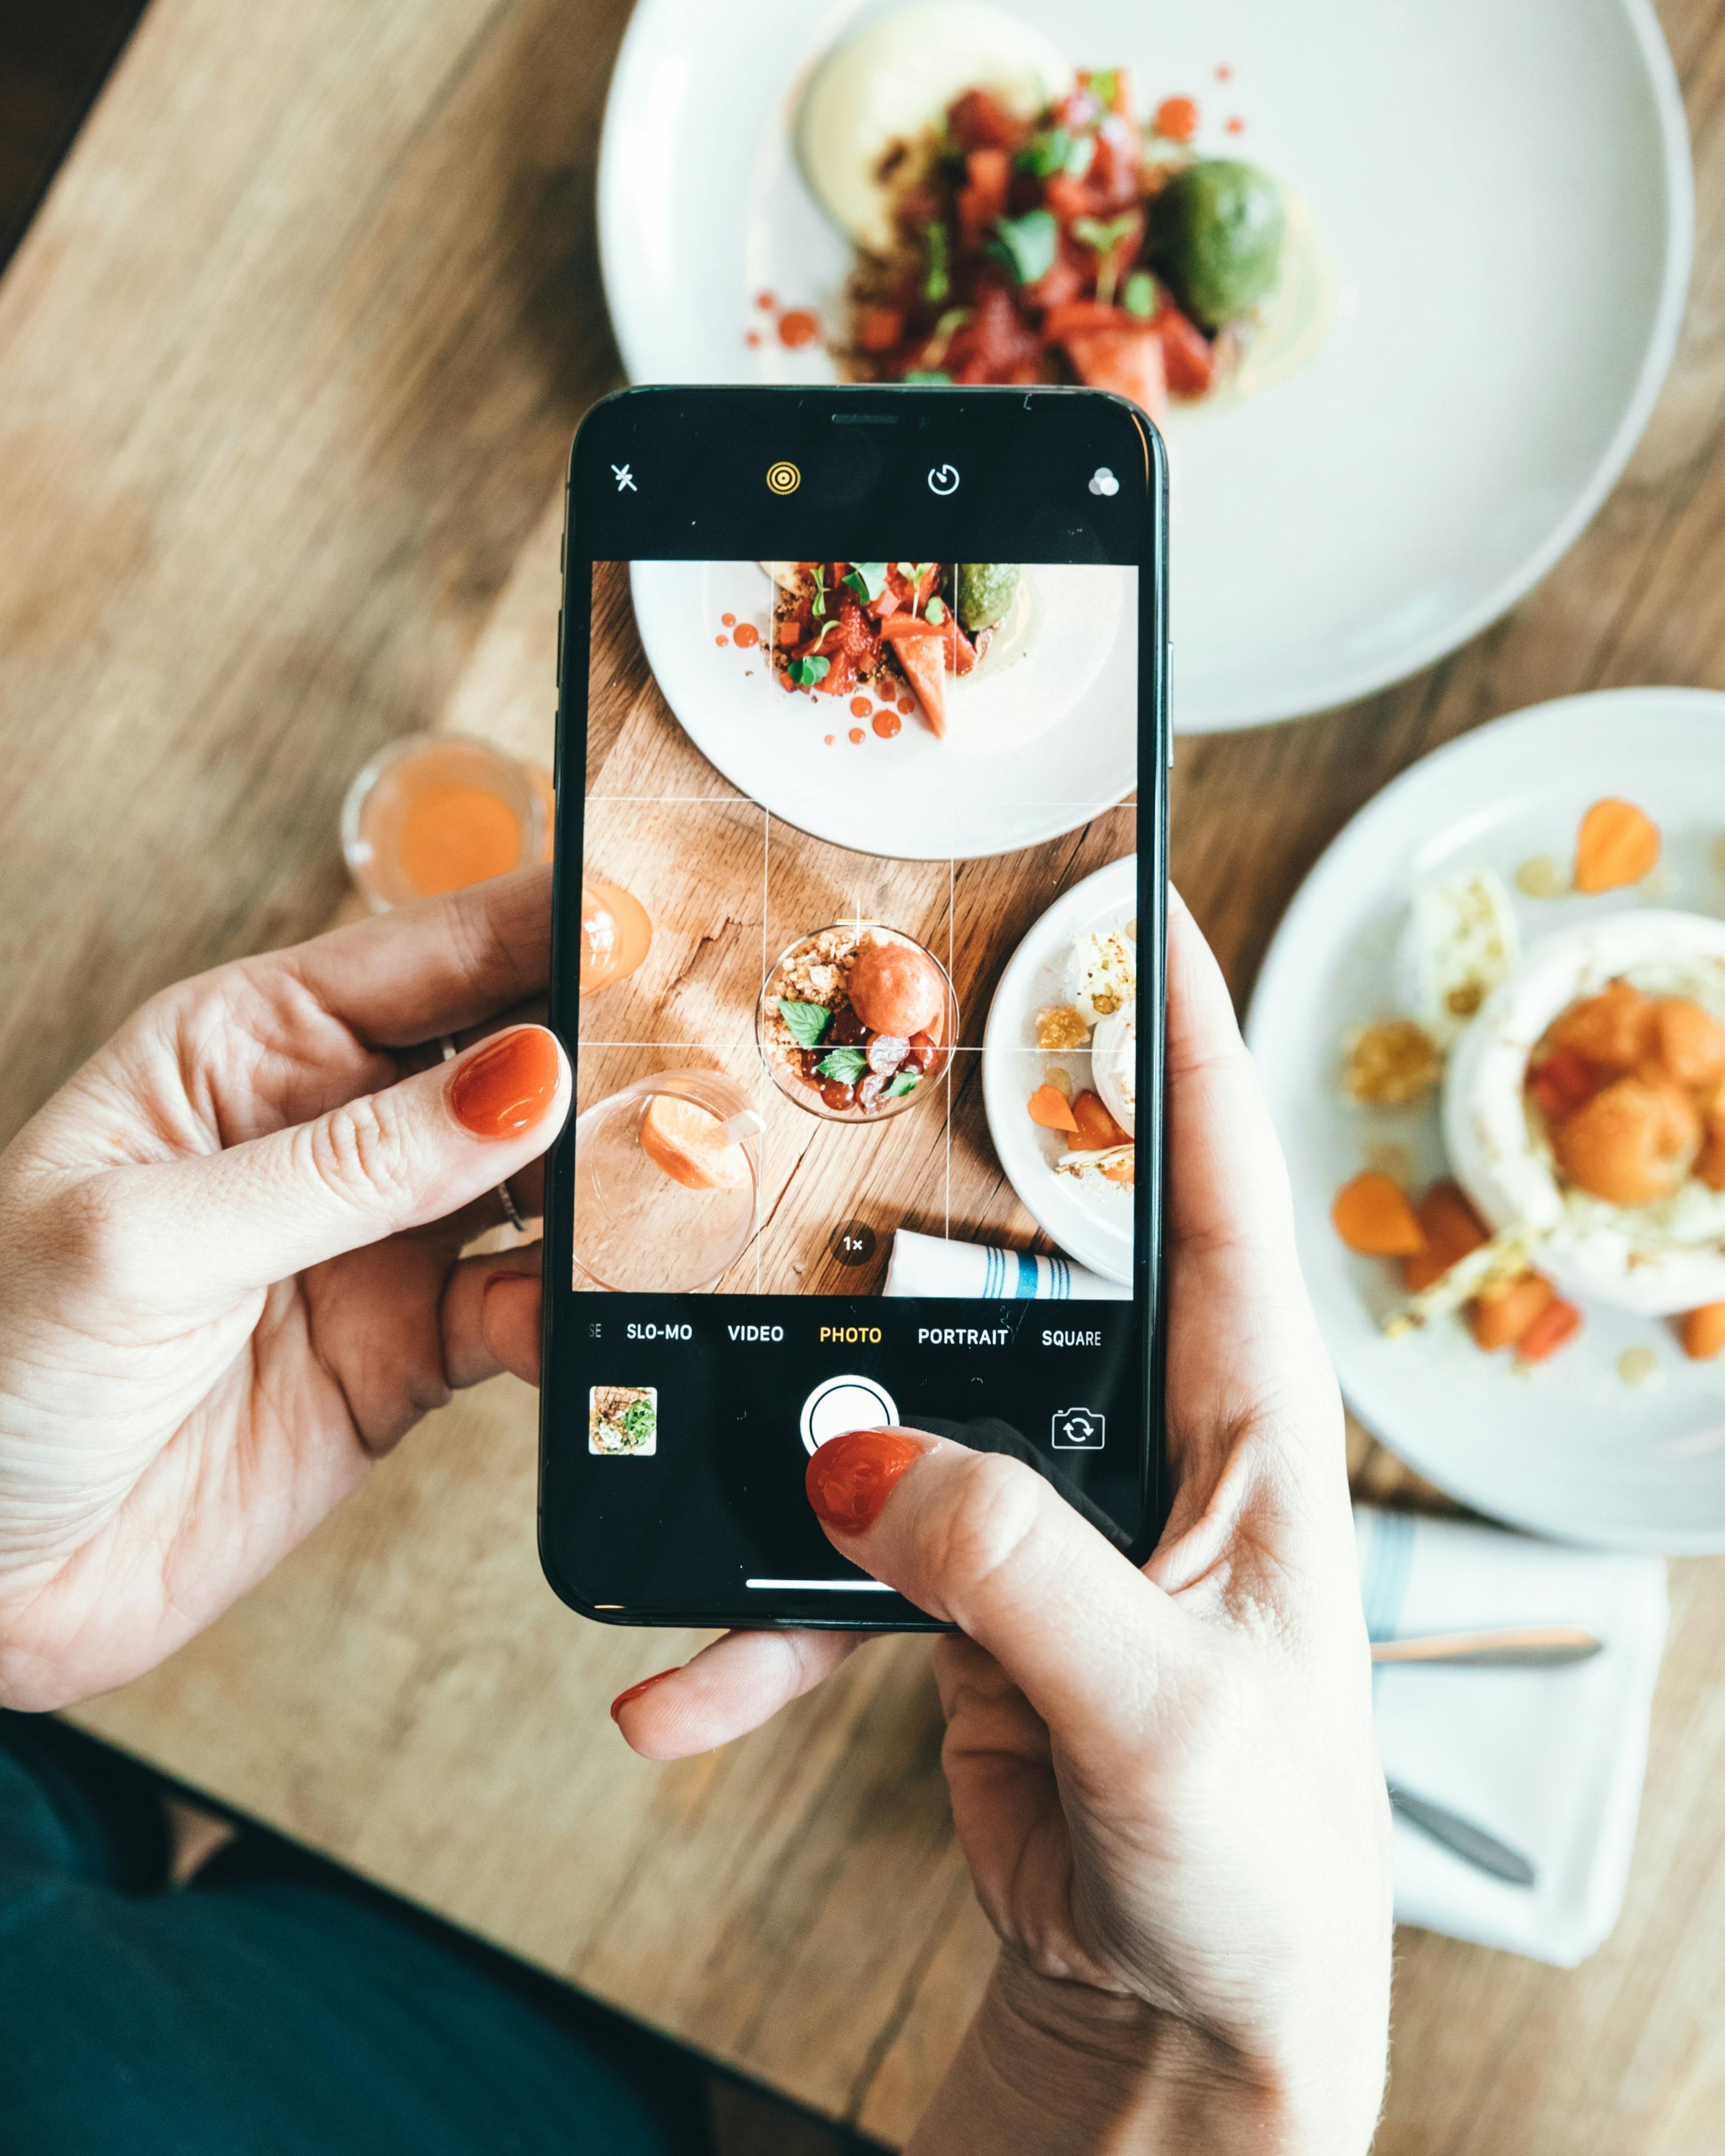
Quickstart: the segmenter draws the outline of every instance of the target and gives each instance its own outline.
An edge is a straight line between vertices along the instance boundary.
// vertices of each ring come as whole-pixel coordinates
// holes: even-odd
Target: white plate
[[[1391,963],[1412,879],[1479,864],[1495,867],[1513,893],[1524,943],[1569,923],[1645,904],[1725,916],[1725,696],[1699,690],[1636,689],[1565,699],[1497,721],[1425,759],[1376,798],[1338,836],[1307,878],[1276,934],[1253,997],[1247,1034],[1262,1072],[1293,1179],[1302,1266],[1346,1396],[1366,1424],[1420,1473],[1476,1508],[1527,1527],[1584,1543],[1676,1551],[1725,1549],[1725,1364],[1687,1362],[1667,1323],[1588,1302],[1584,1333],[1547,1363],[1525,1371],[1510,1357],[1481,1355],[1454,1319],[1396,1342],[1384,1339],[1376,1321],[1396,1298],[1393,1267],[1348,1253],[1328,1219],[1335,1190],[1362,1167],[1372,1142],[1405,1143],[1419,1184],[1445,1169],[1435,1104],[1410,1116],[1355,1108],[1339,1091],[1339,1039],[1353,1024],[1398,1014]],[[1631,798],[1660,824],[1665,843],[1660,866],[1641,887],[1592,898],[1528,901],[1514,890],[1516,866],[1538,854],[1568,860],[1582,812],[1606,793]],[[1654,1351],[1656,1374],[1633,1387],[1618,1375],[1618,1357],[1631,1346]]]
[[[1317,357],[1290,380],[1233,408],[1177,414],[1171,423],[1175,726],[1198,732],[1290,717],[1369,693],[1456,647],[1516,601],[1564,552],[1603,500],[1643,428],[1674,346],[1686,286],[1693,218],[1686,135],[1676,78],[1648,0],[1452,0],[1414,7],[1348,0],[1300,8],[1281,0],[999,0],[1050,31],[1076,64],[1128,64],[1141,111],[1173,91],[1194,95],[1204,116],[1200,146],[1257,159],[1302,195],[1339,277],[1339,314]],[[600,147],[599,222],[606,295],[625,365],[634,381],[822,381],[833,374],[823,350],[785,351],[752,301],[759,292],[837,318],[849,254],[800,182],[788,123],[808,65],[879,0],[793,8],[759,0],[640,0],[618,60]]]
[[[631,589],[645,654],[658,685],[694,743],[726,778],[765,808],[818,838],[864,852],[904,860],[968,859],[1018,850],[1074,829],[1130,793],[1137,780],[1136,571],[1091,565],[1037,565],[1029,569],[1032,624],[1020,647],[997,642],[973,676],[948,683],[948,735],[937,741],[915,710],[888,741],[851,714],[850,697],[786,692],[771,678],[766,649],[773,586],[758,563],[651,561],[631,564]],[[762,644],[747,651],[720,640],[726,613],[762,631]]]
[[[1034,1019],[1039,1008],[1070,1002],[1065,966],[1076,938],[1091,931],[1124,926],[1137,911],[1137,861],[1130,855],[1109,864],[1068,891],[1033,925],[1006,965],[990,1007],[983,1045],[983,1101],[989,1132],[1000,1164],[1018,1195],[1040,1225],[1069,1256],[1111,1281],[1131,1283],[1133,1202],[1130,1188],[1091,1190],[1055,1173],[1054,1163],[1064,1148],[1058,1136],[1031,1123],[1025,1105],[1047,1065],[1060,1062],[1081,1079],[1088,1070],[1088,1050],[1055,1055],[1036,1048]]]

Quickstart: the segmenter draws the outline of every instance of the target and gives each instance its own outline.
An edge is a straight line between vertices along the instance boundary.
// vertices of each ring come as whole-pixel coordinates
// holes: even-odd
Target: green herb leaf
[[[866,1054],[861,1048],[852,1046],[842,1046],[833,1049],[816,1067],[818,1074],[845,1084],[855,1085],[868,1068]]]
[[[936,305],[947,299],[950,293],[949,255],[947,234],[944,225],[938,222],[931,222],[925,226],[926,270],[923,285],[923,298]]]
[[[819,655],[793,658],[789,661],[788,670],[790,679],[796,686],[812,689],[819,685],[830,670],[831,662],[829,659]]]
[[[1019,285],[1034,285],[1052,268],[1058,252],[1059,227],[1053,213],[1045,209],[1034,209],[1019,217],[997,219],[989,250],[1009,265]]]
[[[927,602],[924,611],[927,620],[937,625],[944,622],[947,614],[944,603],[938,595],[932,595]]]
[[[1121,304],[1127,313],[1146,321],[1152,319],[1157,312],[1158,299],[1155,280],[1148,271],[1135,270],[1127,278],[1121,295]]]
[[[1111,106],[1117,89],[1117,69],[1092,70],[1089,74],[1086,86],[1105,106]]]
[[[942,385],[951,386],[952,377],[948,373],[937,369],[909,370],[901,378],[906,384]]]
[[[814,564],[814,588],[811,609],[813,619],[824,619],[825,614],[825,589],[824,564]]]
[[[884,562],[854,562],[843,581],[867,603],[878,599],[886,588],[890,564]]]
[[[1129,212],[1115,219],[1107,222],[1088,217],[1076,218],[1071,228],[1074,236],[1100,254],[1110,253],[1132,231],[1135,213]]]
[[[1088,134],[1080,134],[1072,137],[1064,170],[1071,177],[1081,179],[1086,174],[1094,159],[1096,145],[1095,136]]]
[[[887,1099],[901,1097],[916,1090],[920,1081],[919,1075],[901,1070],[883,1090],[882,1097]]]
[[[781,998],[778,999],[778,1011],[799,1047],[810,1050],[819,1045],[831,1022],[833,1012],[826,1007]]]

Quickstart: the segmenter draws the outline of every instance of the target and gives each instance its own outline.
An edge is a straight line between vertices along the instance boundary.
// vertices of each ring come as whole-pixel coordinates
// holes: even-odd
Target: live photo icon
[[[1077,1407],[1055,1411],[1051,1421],[1051,1440],[1054,1450],[1101,1450],[1105,1443],[1106,1421],[1104,1415],[1086,1408]]]

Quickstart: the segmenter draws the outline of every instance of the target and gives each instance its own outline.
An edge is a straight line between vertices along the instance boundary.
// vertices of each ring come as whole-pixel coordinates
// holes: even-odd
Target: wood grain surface
[[[544,757],[550,744],[559,465],[578,413],[616,378],[591,241],[595,131],[624,0],[285,0],[267,10],[156,0],[0,289],[0,1135],[7,1135],[150,988],[203,964],[316,929],[341,898],[335,811],[353,769],[390,735],[435,721]],[[699,2047],[889,2143],[904,2138],[957,2038],[993,1955],[950,1836],[923,1647],[882,1643],[752,1740],[669,1769],[634,1760],[604,1717],[611,1693],[696,1644],[582,1625],[542,1585],[533,1551],[533,1402],[502,1381],[435,1417],[276,1575],[156,1675],[85,1710],[86,1726]],[[1628,476],[1572,553],[1514,613],[1446,662],[1376,698],[1299,725],[1181,744],[1173,783],[1175,872],[1243,995],[1281,911],[1319,850],[1357,807],[1424,751],[1508,709],[1577,690],[1644,681],[1725,685],[1725,18],[1717,0],[1662,0],[1694,132],[1701,218],[1696,277],[1678,362]],[[1567,1974],[1420,1933],[1401,1936],[1384,2156],[1699,2156],[1725,2143],[1725,1564],[1673,1567],[1674,1616],[1627,1909],[1609,1945]],[[1395,1463],[1356,1430],[1358,1476],[1378,1496],[1408,1487]]]

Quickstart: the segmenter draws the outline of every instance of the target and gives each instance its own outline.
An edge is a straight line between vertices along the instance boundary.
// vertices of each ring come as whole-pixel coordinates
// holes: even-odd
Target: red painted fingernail
[[[457,1119],[475,1137],[495,1140],[519,1135],[540,1119],[556,1096],[561,1073],[557,1044],[549,1031],[531,1026],[513,1029],[477,1048],[459,1063],[449,1081],[449,1104]]]
[[[844,1534],[857,1535],[871,1527],[900,1476],[924,1455],[926,1447],[910,1438],[888,1430],[865,1430],[843,1435],[823,1443],[811,1457],[805,1475],[805,1488],[811,1504],[823,1524]]]
[[[682,1666],[677,1666],[651,1676],[623,1691],[611,1702],[609,1712],[614,1722],[619,1721],[620,1709],[669,1677],[678,1673]]]

